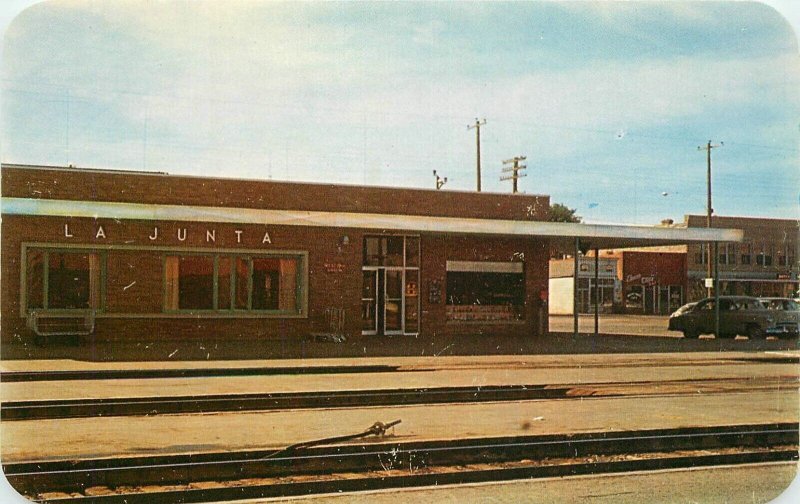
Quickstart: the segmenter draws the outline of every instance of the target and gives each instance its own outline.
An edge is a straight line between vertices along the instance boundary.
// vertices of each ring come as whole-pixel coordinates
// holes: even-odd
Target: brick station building
[[[6,165],[2,171],[2,333],[4,343],[27,337],[26,320],[32,312],[75,316],[86,310],[95,310],[94,339],[105,340],[212,337],[257,340],[305,337],[312,333],[329,331],[329,309],[339,309],[344,313],[342,332],[347,335],[408,335],[492,331],[513,334],[536,334],[541,292],[547,289],[547,240],[509,236],[486,237],[425,231],[426,224],[434,217],[545,221],[550,198],[533,196],[200,178],[149,173]]]
[[[334,331],[351,338],[477,334],[536,336],[548,332],[544,304],[548,286],[548,252],[557,240],[603,248],[707,240],[737,240],[737,231],[652,229],[643,227],[599,226],[548,222],[549,196],[343,186],[177,176],[155,173],[18,165],[2,166],[2,346],[30,342],[31,332],[58,332],[47,321],[83,323],[94,341],[143,343],[165,340],[186,341],[238,340],[268,344]],[[242,355],[247,357],[249,344],[243,344]]]

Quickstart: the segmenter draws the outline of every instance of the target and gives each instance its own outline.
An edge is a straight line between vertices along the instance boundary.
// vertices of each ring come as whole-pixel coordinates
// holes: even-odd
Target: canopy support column
[[[573,335],[577,338],[579,331],[578,304],[578,282],[580,241],[577,236],[575,239],[574,257],[573,280]]]
[[[600,294],[599,285],[599,248],[594,248],[595,261],[594,262],[594,335],[597,336],[599,335],[599,292]]]
[[[714,331],[715,338],[720,338],[720,327],[719,304],[719,277],[718,264],[719,260],[718,249],[719,242],[714,241],[713,246],[713,255],[714,259],[713,264],[713,280],[714,302]]]

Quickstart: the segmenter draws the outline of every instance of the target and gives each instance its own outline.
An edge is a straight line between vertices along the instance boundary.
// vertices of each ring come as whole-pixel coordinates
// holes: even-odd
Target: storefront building
[[[608,256],[618,258],[619,276],[622,283],[623,299],[622,312],[630,314],[659,315],[668,315],[685,303],[685,295],[687,283],[687,265],[685,253],[657,249],[655,250],[626,250],[608,251]]]
[[[717,261],[721,283],[720,293],[726,295],[742,295],[772,297],[792,297],[797,295],[800,284],[798,277],[800,270],[800,220],[750,217],[712,216],[713,228],[732,228],[741,229],[745,235],[742,243],[719,244]],[[706,244],[696,243],[687,247],[689,290],[688,301],[695,301],[707,296],[704,279],[708,277],[708,249]],[[688,229],[706,227],[706,216],[686,215],[683,225]]]
[[[92,313],[94,340],[146,342],[157,339],[219,338],[276,341],[329,331],[331,309],[342,315],[341,332],[349,337],[400,336],[494,332],[534,335],[540,330],[541,293],[547,290],[547,238],[506,234],[471,233],[468,228],[486,222],[533,222],[546,220],[550,200],[545,196],[513,195],[200,178],[158,174],[11,165],[2,168],[2,343],[18,343],[30,337],[30,317],[52,320],[72,318],[78,327],[87,311]]]
[[[599,313],[612,313],[618,311],[621,301],[621,283],[618,278],[618,261],[614,258],[600,257],[598,261],[598,271],[595,275],[595,261],[593,257],[580,255],[578,261],[577,300],[578,313],[592,313],[594,309],[594,303],[598,303]],[[573,259],[555,259],[550,261],[549,282],[549,313],[553,315],[573,315],[573,295],[575,291]]]

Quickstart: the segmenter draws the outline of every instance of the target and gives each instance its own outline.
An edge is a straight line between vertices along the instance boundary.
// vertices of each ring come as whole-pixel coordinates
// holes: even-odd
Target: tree
[[[582,222],[582,217],[576,214],[576,209],[571,209],[564,205],[557,203],[550,204],[550,215],[549,220],[552,222],[557,222],[578,223]],[[553,245],[550,249],[550,259],[560,259],[574,253],[570,247],[564,248],[563,245]]]
[[[582,222],[582,217],[576,214],[576,209],[571,209],[564,205],[559,203],[554,203],[550,205],[550,216],[549,220],[553,222],[557,222],[578,223]]]

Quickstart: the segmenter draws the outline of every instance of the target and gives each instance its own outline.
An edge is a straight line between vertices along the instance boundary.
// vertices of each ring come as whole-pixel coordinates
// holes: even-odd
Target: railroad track
[[[0,381],[9,382],[62,381],[87,380],[131,379],[176,378],[212,377],[253,376],[329,374],[387,373],[401,371],[401,366],[376,364],[377,365],[341,365],[252,367],[188,368],[147,369],[110,369],[88,370],[32,371],[8,371],[0,372]]]
[[[283,393],[233,394],[95,399],[4,401],[0,406],[0,416],[3,421],[147,415],[321,408],[340,408],[401,405],[533,400],[571,400],[595,397],[632,397],[673,395],[682,394],[739,392],[753,389],[754,381],[750,379],[719,379],[715,378],[660,381],[544,385],[540,384],[524,385],[448,387]],[[774,377],[762,379],[759,384],[762,389],[783,390],[799,387],[796,377]]]
[[[299,443],[294,449],[101,459],[74,461],[5,464],[3,468],[10,483],[19,491],[32,499],[56,502],[117,503],[202,502],[314,494],[342,491],[347,492],[389,488],[575,475],[798,460],[798,424],[749,425],[576,434],[472,439],[429,442],[395,442],[391,436],[376,438],[376,444],[362,441],[357,444],[314,446]]]

